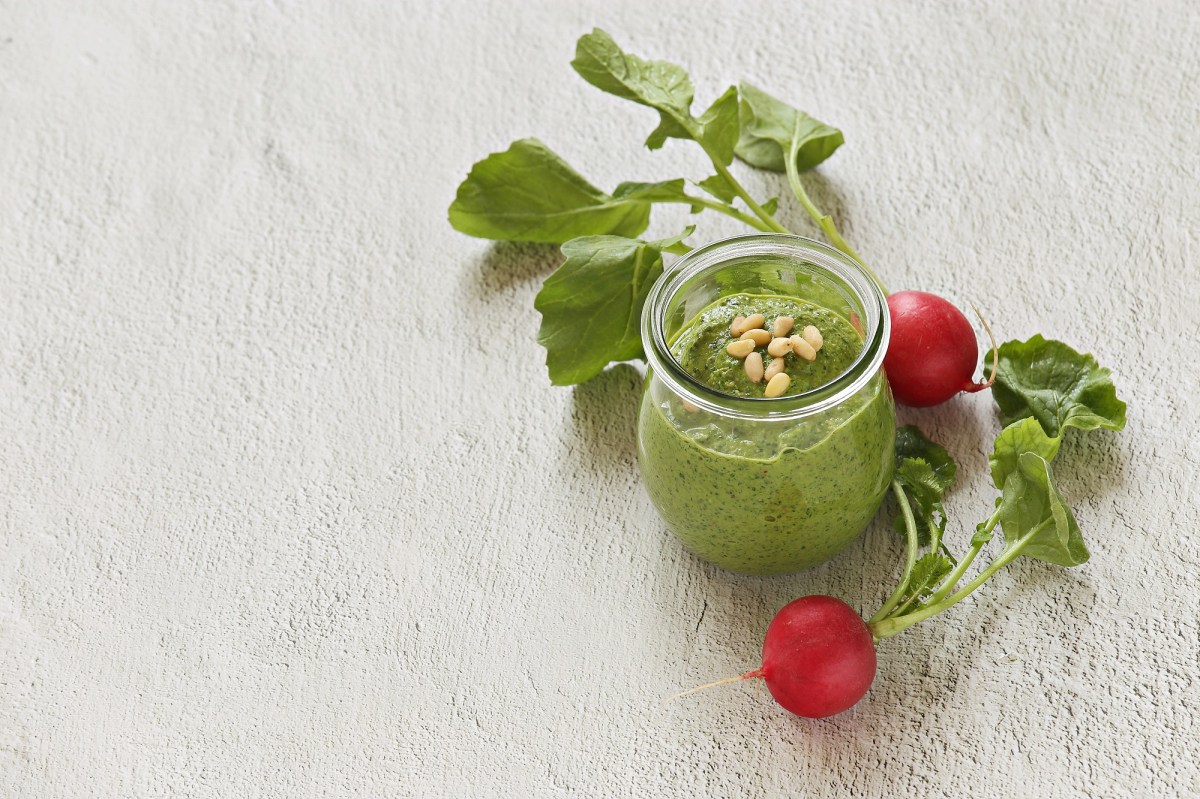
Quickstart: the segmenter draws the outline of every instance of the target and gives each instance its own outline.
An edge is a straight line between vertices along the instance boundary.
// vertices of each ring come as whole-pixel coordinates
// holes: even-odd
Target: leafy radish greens
[[[649,225],[649,206],[641,199],[609,195],[592,185],[536,138],[517,140],[504,152],[494,154],[475,164],[449,211],[450,223],[461,232],[480,237],[505,240],[561,244],[575,237],[599,234],[638,236]]]
[[[945,449],[929,440],[914,425],[898,428],[896,443],[896,468],[894,479],[906,489],[912,503],[918,540],[922,545],[931,544],[937,550],[946,523],[942,497],[953,486],[958,468]],[[897,526],[903,533],[904,517],[896,517]]]
[[[1065,344],[1035,335],[1026,342],[1010,341],[998,347],[999,363],[993,394],[1000,409],[1001,420],[1005,424],[1031,416],[1037,419],[1049,437],[1058,438],[1066,427],[1088,430],[1099,428],[1118,430],[1124,427],[1126,405],[1117,398],[1109,370],[1099,366],[1093,356],[1078,353]]]
[[[923,436],[915,427],[901,427],[897,435],[897,463],[892,487],[901,509],[897,527],[906,535],[908,554],[906,565],[898,587],[869,622],[875,638],[885,638],[946,609],[965,598],[1003,566],[1021,556],[1071,568],[1087,561],[1089,554],[1076,519],[1054,483],[1051,462],[1059,451],[1065,428],[1120,430],[1125,424],[1125,404],[1117,398],[1108,370],[1099,366],[1091,355],[1082,355],[1063,343],[1035,336],[1026,342],[1009,341],[998,347],[1002,369],[995,384],[1011,390],[1001,410],[1002,421],[1010,421],[997,438],[989,460],[993,481],[1001,493],[991,517],[977,525],[968,552],[956,560],[942,542],[947,524],[943,498],[954,480],[954,464],[946,451]],[[990,564],[962,588],[957,587],[970,565],[991,541],[999,525],[1006,545]],[[1054,375],[1038,387],[1036,375]],[[1018,397],[1031,398],[1022,406]],[[917,558],[922,547],[929,551]]]
[[[1009,475],[1019,469],[1019,457],[1027,453],[1035,454],[1047,461],[1053,460],[1061,444],[1061,439],[1048,437],[1036,418],[1028,417],[1011,424],[1003,429],[994,444],[989,463],[993,482],[997,488],[1003,488]]]
[[[573,239],[563,244],[564,264],[545,283],[534,303],[544,318],[538,339],[548,351],[547,362],[552,382],[558,386],[583,382],[598,374],[609,362],[633,359],[641,353],[640,316],[634,309],[640,309],[650,288],[663,270],[662,253],[676,247],[693,229],[688,227],[681,235],[669,239],[649,242],[617,236],[592,236]],[[597,306],[628,309],[624,317],[614,314],[587,314],[588,309]]]
[[[815,119],[745,82],[739,85],[741,125],[735,152],[740,159],[753,166],[781,173],[787,172],[787,160],[795,142],[796,156],[793,164],[797,170],[804,171],[814,168],[831,156],[845,142],[842,132]]]
[[[809,170],[830,156],[843,141],[842,133],[746,84],[729,88],[699,115],[692,115],[694,89],[686,70],[669,62],[648,60],[623,52],[608,34],[598,29],[580,38],[572,66],[587,82],[608,93],[656,110],[659,122],[644,143],[657,150],[669,139],[690,140],[701,146],[715,173],[696,181],[692,192],[683,178],[664,181],[621,183],[610,195],[592,184],[537,139],[523,139],[477,163],[460,187],[449,211],[450,224],[461,232],[482,238],[561,244],[567,259],[546,284],[534,305],[544,315],[538,340],[546,347],[548,372],[554,385],[567,385],[590,380],[610,362],[642,357],[642,346],[629,322],[639,316],[646,294],[648,269],[661,271],[660,247],[637,237],[649,226],[650,210],[654,204],[684,204],[695,214],[707,210],[727,215],[763,232],[789,232],[775,218],[779,199],[755,200],[728,169],[736,157],[763,168],[784,171],[785,153],[791,150],[791,129],[800,124],[804,138],[795,168]],[[585,327],[595,336],[612,337],[584,342],[565,334],[566,308],[576,328]],[[585,285],[599,275],[606,280],[626,280],[623,288]],[[691,249],[680,241],[671,247],[677,254]]]

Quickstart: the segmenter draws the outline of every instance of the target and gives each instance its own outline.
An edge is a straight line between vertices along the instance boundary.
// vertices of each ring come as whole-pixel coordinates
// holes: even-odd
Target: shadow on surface
[[[959,686],[965,675],[982,673],[1005,665],[1026,670],[1030,661],[1053,660],[1062,648],[1062,639],[1079,634],[1074,628],[1080,621],[1089,619],[1097,600],[1096,589],[1087,574],[1027,559],[1021,559],[1006,567],[1010,580],[1004,587],[991,581],[968,600],[879,644],[881,655],[877,680],[899,683],[906,675],[913,674],[920,679],[920,691],[938,706],[951,705],[960,691],[970,692],[969,686]],[[1028,625],[1022,627],[1017,618],[1028,613],[1031,602],[1038,605],[1031,611],[1061,617],[1065,622],[1057,633],[1030,637]],[[903,639],[910,641],[908,648],[924,654],[922,662],[886,655],[890,641]],[[999,658],[982,661],[983,649],[1003,651]],[[1037,692],[1031,680],[1026,686],[1033,696]]]
[[[629,364],[618,364],[609,368],[588,382],[574,387],[571,402],[572,425],[580,448],[583,454],[582,465],[593,472],[633,469],[636,459],[636,428],[643,377],[639,370]]]
[[[814,170],[800,174],[805,191],[819,210],[831,216],[843,234],[850,225],[851,219],[841,193],[835,183],[820,172]],[[780,175],[777,185],[766,190],[775,192],[786,212],[780,216],[779,221],[798,235],[828,243],[815,223],[807,214],[794,196],[785,176]]]
[[[556,245],[509,242],[496,242],[474,259],[470,269],[469,296],[472,301],[484,304],[509,301],[505,298],[514,290],[530,283],[539,282],[558,266],[562,259],[559,249]]]
[[[1060,488],[1068,498],[1086,496],[1098,499],[1124,484],[1127,470],[1127,454],[1125,445],[1117,437],[1129,435],[1125,432],[1117,433],[1103,430],[1083,432],[1071,429],[1066,435],[1059,452],[1052,462],[1053,475]],[[1088,533],[1084,530],[1085,541]]]

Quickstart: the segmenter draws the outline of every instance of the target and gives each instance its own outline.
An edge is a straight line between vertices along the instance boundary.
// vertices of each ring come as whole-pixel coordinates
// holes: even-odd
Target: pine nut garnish
[[[786,359],[783,357],[776,357],[767,365],[764,376],[768,381],[784,371],[786,367]],[[789,351],[790,349],[790,341],[789,343]]]
[[[791,343],[787,338],[781,337],[776,337],[767,345],[767,352],[772,356],[776,358],[781,358],[791,351]]]
[[[781,396],[788,388],[791,381],[789,376],[785,373],[779,373],[770,379],[765,389],[765,396],[768,398],[773,398]]]
[[[699,413],[700,408],[693,403],[685,399],[681,399],[681,404],[684,411],[690,414]]]
[[[730,333],[735,338],[739,337],[746,329],[744,325],[746,320],[745,316],[738,315],[733,320],[730,327]]]
[[[790,340],[793,351],[796,355],[810,362],[816,359],[816,351],[809,342],[799,335],[793,335]]]
[[[761,354],[757,352],[751,352],[745,359],[744,367],[748,378],[754,383],[759,383],[762,379],[764,375],[764,368]]]
[[[786,316],[781,316],[776,318],[773,328],[774,337],[787,337],[793,328],[794,324],[794,317]]]
[[[761,328],[755,328],[748,330],[741,335],[739,339],[748,340],[752,340],[756,346],[763,346],[769,343],[772,337],[769,332]]]
[[[733,357],[739,359],[746,358],[755,348],[755,341],[747,339],[742,339],[730,343],[726,349],[728,354]]]
[[[761,328],[765,326],[766,319],[764,314],[757,313],[746,317],[745,321],[740,333],[736,334],[739,336],[746,331],[757,328]]]
[[[823,345],[823,337],[819,329],[812,325],[807,325],[802,332],[803,339],[813,348],[814,352],[820,350]]]

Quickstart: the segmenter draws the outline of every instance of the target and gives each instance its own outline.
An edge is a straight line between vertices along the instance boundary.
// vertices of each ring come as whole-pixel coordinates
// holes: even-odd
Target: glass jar
[[[881,367],[891,327],[884,293],[857,263],[832,248],[798,236],[768,234],[734,237],[693,250],[662,275],[649,292],[641,319],[641,335],[649,366],[640,407],[638,429],[639,464],[650,497],[671,531],[695,554],[722,567],[751,574],[780,574],[808,568],[830,559],[858,536],[876,513],[892,477],[896,423],[892,397]],[[849,367],[830,382],[802,393],[770,399],[737,397],[706,386],[683,369],[670,348],[682,330],[712,303],[733,294],[772,295],[802,299],[840,314],[862,336],[862,349]]]

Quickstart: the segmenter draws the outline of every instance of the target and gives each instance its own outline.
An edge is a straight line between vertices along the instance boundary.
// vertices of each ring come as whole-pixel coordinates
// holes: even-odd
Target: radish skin
[[[779,611],[769,626],[764,639],[762,667],[750,676],[762,676],[776,702],[796,715],[811,718],[822,718],[842,712],[855,704],[866,694],[876,673],[876,656],[872,634],[863,619],[845,603],[833,597],[821,595],[811,595],[793,601]]]
[[[976,383],[973,378],[979,354],[975,331],[961,311],[943,298],[926,292],[904,291],[891,294],[887,299],[891,321],[891,339],[883,363],[895,400],[910,407],[928,407],[942,403],[961,392],[976,392],[991,386],[995,375],[986,382]]]

